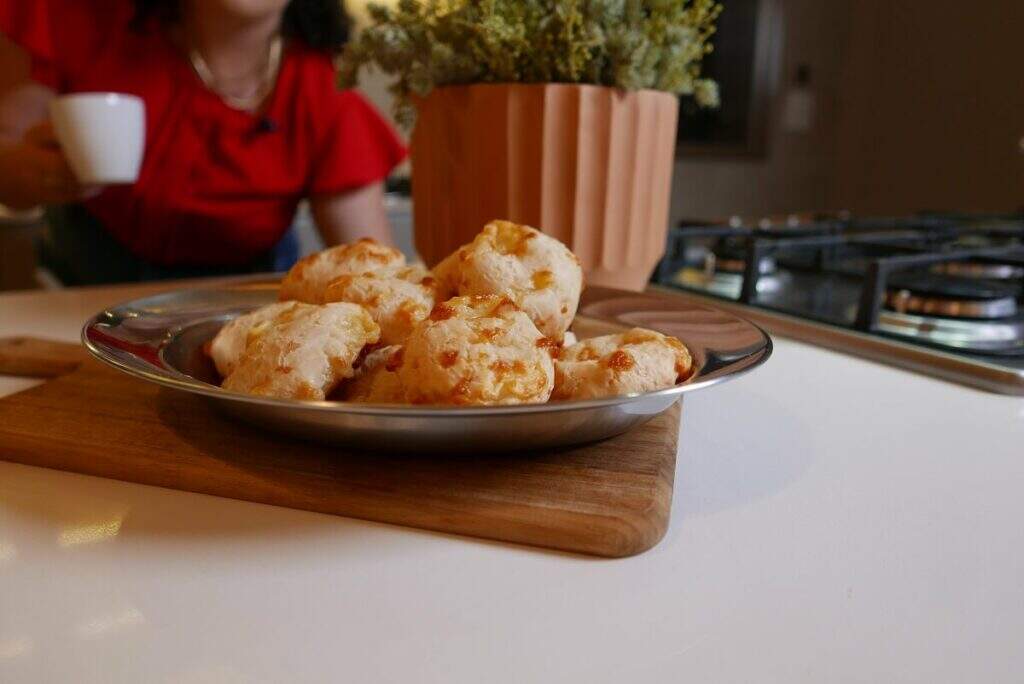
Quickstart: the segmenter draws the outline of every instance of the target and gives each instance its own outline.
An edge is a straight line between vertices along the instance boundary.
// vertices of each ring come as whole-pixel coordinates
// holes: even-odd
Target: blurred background
[[[951,0],[726,0],[709,72],[722,84],[722,108],[713,112],[682,110],[673,187],[671,222],[719,221],[738,216],[754,223],[762,218],[849,212],[858,215],[904,215],[918,212],[1015,213],[1024,209],[1024,78],[1019,51],[1020,29],[1024,24],[1024,4],[1017,0],[990,0],[976,4]],[[33,243],[41,228],[37,212],[14,214],[0,207],[0,289],[26,289],[48,284],[35,267]],[[388,210],[398,243],[411,251],[410,203],[403,192],[408,165],[399,168],[389,185]],[[385,114],[391,112],[386,79],[370,74],[361,87]],[[306,214],[296,218],[303,252],[320,246]],[[28,66],[12,61],[10,45],[0,41],[0,58],[15,67],[0,71],[0,87]],[[365,3],[348,5],[357,27],[365,17]]]

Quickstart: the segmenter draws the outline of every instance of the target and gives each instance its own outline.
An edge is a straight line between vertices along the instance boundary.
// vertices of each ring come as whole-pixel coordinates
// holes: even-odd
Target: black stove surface
[[[661,284],[796,317],[942,351],[1016,369],[1024,369],[1024,257],[1024,216],[927,215],[889,218],[833,218],[797,225],[788,224],[776,227],[690,224],[672,229],[667,253],[654,278]],[[992,309],[1011,311],[1011,315],[975,318],[897,311],[887,305],[894,294],[981,303],[1009,300],[1010,307]],[[944,265],[949,263],[1010,265],[1011,278],[980,278],[945,272]],[[728,257],[731,272],[714,269],[715,260]]]

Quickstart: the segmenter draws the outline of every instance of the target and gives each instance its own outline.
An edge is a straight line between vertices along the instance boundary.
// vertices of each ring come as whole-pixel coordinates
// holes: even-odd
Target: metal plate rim
[[[461,407],[439,406],[413,406],[398,404],[366,404],[327,400],[321,401],[284,399],[236,393],[191,377],[169,367],[162,372],[134,366],[108,353],[91,338],[90,333],[109,311],[128,308],[157,297],[163,298],[187,291],[195,293],[223,289],[212,288],[174,290],[126,301],[107,308],[88,318],[81,331],[82,343],[92,356],[105,364],[131,376],[169,388],[222,400],[293,410],[299,408],[315,412],[387,417],[474,418],[541,413],[558,413],[612,407],[649,399],[680,397],[686,393],[712,386],[742,376],[765,363],[773,352],[772,338],[761,326],[720,308],[705,305],[698,308],[726,315],[757,330],[763,338],[764,345],[748,357],[750,361],[744,367],[710,377],[702,376],[700,369],[686,380],[672,387],[647,393],[635,393],[591,400],[557,401],[533,404]],[[223,284],[228,286],[242,284],[259,278],[246,278]],[[170,339],[181,326],[167,330],[165,339]],[[625,295],[640,296],[644,294],[621,291]],[[193,323],[213,317],[193,318]]]

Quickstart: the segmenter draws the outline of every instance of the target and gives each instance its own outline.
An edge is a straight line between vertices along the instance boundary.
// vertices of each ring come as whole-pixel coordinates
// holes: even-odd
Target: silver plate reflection
[[[203,347],[226,321],[248,310],[277,300],[278,280],[258,276],[211,289],[185,289],[131,301],[100,312],[87,322],[82,331],[83,343],[95,357],[137,378],[208,398],[218,409],[255,425],[295,437],[364,449],[416,451],[512,451],[557,447],[591,442],[617,435],[667,410],[685,393],[725,381],[760,365],[771,355],[772,343],[767,334],[754,324],[719,309],[701,306],[674,295],[628,292],[596,287],[585,290],[574,329],[581,338],[641,325],[679,337],[692,352],[696,371],[685,382],[661,391],[596,400],[494,407],[434,407],[358,404],[334,401],[301,401],[250,396],[222,390]]]

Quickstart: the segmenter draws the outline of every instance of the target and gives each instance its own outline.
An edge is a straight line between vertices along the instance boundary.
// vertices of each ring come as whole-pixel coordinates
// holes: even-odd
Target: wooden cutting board
[[[671,502],[679,421],[678,405],[648,423],[609,441],[577,448],[508,455],[419,455],[412,453],[363,453],[283,439],[222,417],[203,398],[166,389],[124,375],[91,358],[78,345],[21,338],[0,340],[0,373],[52,378],[40,386],[0,399],[0,459],[145,484],[464,535],[611,557],[631,556],[653,547],[666,532]]]

